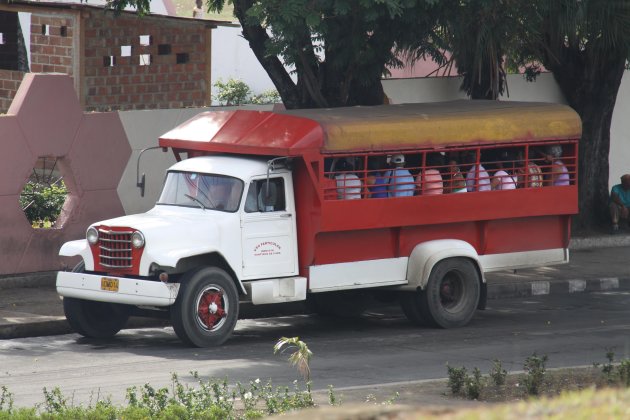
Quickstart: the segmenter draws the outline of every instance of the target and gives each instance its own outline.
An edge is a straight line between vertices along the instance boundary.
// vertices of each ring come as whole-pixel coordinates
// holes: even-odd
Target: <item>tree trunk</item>
[[[271,56],[267,54],[266,43],[269,39],[267,32],[261,25],[252,25],[247,20],[246,12],[253,4],[253,0],[236,0],[233,2],[234,12],[242,27],[244,37],[249,43],[250,47],[276,87],[287,109],[300,108],[302,104],[298,89],[286,70],[283,64],[277,56]]]
[[[609,226],[610,220],[607,203],[609,195],[608,181],[609,171],[610,127],[617,95],[625,68],[625,54],[611,51],[607,57],[597,60],[584,56],[584,52],[564,51],[561,64],[547,66],[553,71],[554,76],[570,106],[576,110],[582,119],[583,130],[579,145],[579,162],[578,167],[579,189],[579,214],[574,221],[574,230],[588,232]]]

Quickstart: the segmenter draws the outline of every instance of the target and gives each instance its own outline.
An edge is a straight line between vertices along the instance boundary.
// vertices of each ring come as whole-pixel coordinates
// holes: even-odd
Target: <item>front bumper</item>
[[[97,301],[132,305],[143,306],[170,306],[175,302],[179,289],[179,283],[164,283],[156,281],[140,280],[121,277],[106,276],[107,279],[118,279],[118,291],[101,290],[101,280],[105,276],[73,272],[58,272],[56,286],[58,294],[62,296]]]

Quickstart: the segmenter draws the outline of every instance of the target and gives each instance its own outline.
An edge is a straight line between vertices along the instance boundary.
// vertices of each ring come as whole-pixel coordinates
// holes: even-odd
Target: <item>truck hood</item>
[[[219,211],[175,206],[158,205],[146,213],[120,217],[98,222],[91,226],[120,227],[126,227],[141,231],[145,238],[145,246],[141,262],[140,273],[148,272],[149,265],[154,262],[160,265],[174,267],[180,258],[220,250],[223,239],[223,232],[231,230],[226,225],[240,224],[239,213],[228,213]]]

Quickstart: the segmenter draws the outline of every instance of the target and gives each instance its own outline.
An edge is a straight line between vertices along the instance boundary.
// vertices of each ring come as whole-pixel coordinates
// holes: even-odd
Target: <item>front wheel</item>
[[[441,261],[434,266],[424,290],[409,294],[403,297],[402,305],[405,313],[410,320],[417,324],[426,324],[443,328],[451,328],[464,326],[471,320],[479,303],[480,297],[481,283],[477,269],[470,260],[462,258],[450,258]]]
[[[110,338],[119,332],[127,323],[129,316],[129,308],[124,305],[104,302],[92,301],[68,297],[64,297],[63,302],[64,313],[69,324],[72,329],[79,334],[89,338]],[[75,272],[84,272],[84,263],[80,262],[72,271]]]
[[[129,316],[129,310],[123,305],[105,302],[91,301],[74,298],[64,297],[63,302],[64,313],[69,324],[72,329],[79,334],[89,338],[110,338],[117,334],[127,323]]]
[[[171,309],[171,320],[176,334],[186,344],[198,347],[207,347],[220,345],[230,337],[238,318],[238,293],[233,280],[224,270],[214,267],[208,267],[190,273],[182,279],[179,293],[175,303]]]

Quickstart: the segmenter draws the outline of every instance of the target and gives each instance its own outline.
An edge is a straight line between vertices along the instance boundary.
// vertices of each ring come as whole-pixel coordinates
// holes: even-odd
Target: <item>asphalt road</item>
[[[169,327],[124,331],[111,340],[101,341],[87,340],[75,334],[0,341],[0,386],[4,385],[14,394],[16,406],[24,406],[43,402],[42,389],[58,386],[72,402],[85,404],[110,395],[115,403],[123,403],[126,387],[148,383],[156,387],[169,385],[171,373],[177,373],[183,382],[192,382],[191,371],[197,371],[202,378],[228,378],[230,383],[271,378],[275,385],[290,385],[298,376],[296,370],[288,365],[285,355],[273,355],[273,345],[282,336],[300,336],[309,346],[314,354],[311,364],[314,389],[325,389],[330,384],[337,388],[364,386],[446,377],[446,363],[456,366],[478,367],[485,373],[491,368],[493,359],[500,359],[509,371],[522,370],[523,360],[535,352],[549,357],[548,367],[582,366],[605,361],[606,350],[612,348],[617,358],[630,358],[630,291],[605,292],[556,295],[489,301],[489,309],[479,312],[466,328],[451,330],[439,330],[413,327],[398,311],[377,310],[358,319],[344,320],[305,315],[240,321],[232,339],[220,348],[198,349],[183,346]]]

